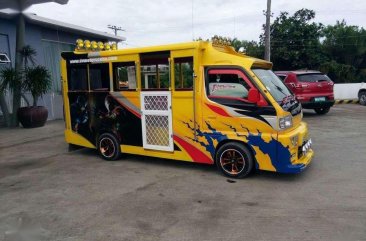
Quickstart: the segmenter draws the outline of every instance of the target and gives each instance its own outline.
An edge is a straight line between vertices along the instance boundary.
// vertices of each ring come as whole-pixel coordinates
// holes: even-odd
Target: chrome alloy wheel
[[[224,151],[223,152],[220,157],[220,164],[223,170],[227,173],[231,175],[236,175],[240,173],[244,170],[245,166],[245,161],[244,157],[238,150],[232,149],[228,149]]]

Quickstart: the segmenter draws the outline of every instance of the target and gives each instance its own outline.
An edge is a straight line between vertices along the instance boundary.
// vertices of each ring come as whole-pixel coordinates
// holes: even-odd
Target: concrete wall
[[[362,84],[363,83],[353,83],[349,84],[335,84],[334,87],[334,91],[335,99],[339,100],[350,99],[357,99],[358,97],[358,92]]]
[[[15,48],[16,40],[15,35],[16,37],[16,31],[15,24],[13,21],[5,19],[0,19],[0,36],[1,34],[4,41],[0,47],[0,51],[3,52],[7,53],[7,54],[13,65],[14,67],[15,57]]]

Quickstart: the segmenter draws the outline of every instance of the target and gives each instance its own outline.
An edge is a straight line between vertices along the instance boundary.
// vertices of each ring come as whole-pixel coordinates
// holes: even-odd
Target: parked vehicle
[[[318,71],[314,71],[308,70],[304,71],[275,71],[276,74],[296,96],[301,103],[304,109],[314,109],[315,112],[320,115],[328,113],[330,109],[330,107],[334,105],[334,94],[333,90],[334,84],[332,80],[326,75]]]
[[[366,83],[362,83],[362,84],[358,93],[358,97],[359,101],[360,104],[366,106]]]
[[[303,122],[301,105],[286,87],[271,70],[272,63],[243,55],[221,41],[208,42],[204,41],[132,49],[101,51],[109,46],[98,43],[79,40],[76,52],[63,52],[61,66],[66,127],[65,138],[68,143],[97,149],[102,157],[107,160],[115,160],[123,153],[210,164],[215,164],[228,177],[245,177],[254,169],[258,169],[286,173],[299,173],[307,167],[313,156],[307,125]]]

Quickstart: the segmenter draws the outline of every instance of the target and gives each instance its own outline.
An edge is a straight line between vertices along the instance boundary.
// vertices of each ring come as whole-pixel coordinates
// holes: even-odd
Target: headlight
[[[293,123],[292,120],[292,116],[290,115],[279,119],[279,125],[280,129],[286,129],[292,127]]]

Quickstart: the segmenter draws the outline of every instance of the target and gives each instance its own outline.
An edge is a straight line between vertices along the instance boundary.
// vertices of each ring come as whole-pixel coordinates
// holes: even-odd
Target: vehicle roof
[[[103,57],[117,55],[115,56],[121,55],[136,54],[154,52],[164,51],[179,50],[189,50],[191,49],[196,51],[201,50],[200,52],[204,53],[205,51],[205,56],[203,60],[206,64],[227,64],[227,65],[240,63],[249,66],[255,65],[261,67],[270,68],[272,67],[272,63],[264,60],[251,57],[241,53],[235,51],[233,47],[229,46],[220,45],[216,45],[211,42],[205,41],[196,41],[192,42],[189,42],[155,46],[151,46],[136,48],[130,48],[114,50],[104,51],[79,51],[73,52],[75,55],[80,54],[87,54],[89,58],[92,57]]]
[[[287,74],[292,73],[297,75],[310,74],[323,74],[322,72],[315,70],[295,70],[291,71],[275,71],[275,74]]]

